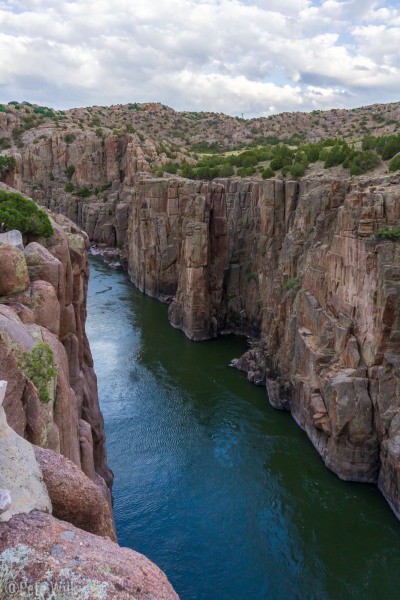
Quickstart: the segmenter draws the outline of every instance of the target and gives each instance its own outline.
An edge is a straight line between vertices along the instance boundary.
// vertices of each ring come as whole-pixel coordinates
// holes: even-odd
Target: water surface
[[[111,271],[98,259],[91,260],[87,329],[98,377],[100,403],[105,418],[109,464],[115,473],[114,511],[119,542],[148,556],[165,571],[182,600],[349,599],[392,599],[400,597],[400,525],[377,490],[372,486],[341,482],[326,469],[304,433],[296,425],[289,414],[271,409],[264,390],[248,383],[244,375],[226,365],[244,351],[243,341],[231,336],[210,342],[192,343],[167,323],[167,307],[138,293],[124,273]]]

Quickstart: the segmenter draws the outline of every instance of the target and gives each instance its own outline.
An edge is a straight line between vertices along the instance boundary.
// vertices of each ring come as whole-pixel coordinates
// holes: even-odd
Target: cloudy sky
[[[59,108],[132,102],[159,101],[178,110],[209,110],[248,117],[265,115],[285,111],[312,110],[316,108],[353,107],[374,103],[400,101],[400,10],[398,0],[379,2],[370,0],[9,0],[0,0],[0,102],[26,100]]]

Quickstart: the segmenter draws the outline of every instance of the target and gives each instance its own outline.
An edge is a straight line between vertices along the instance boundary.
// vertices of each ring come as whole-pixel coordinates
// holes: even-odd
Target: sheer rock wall
[[[374,233],[379,227],[399,225],[400,219],[400,188],[398,179],[387,177],[378,181],[358,180],[339,181],[316,179],[296,182],[273,180],[262,182],[219,180],[209,183],[180,180],[144,180],[137,185],[130,212],[128,236],[128,259],[131,279],[144,293],[170,302],[169,315],[172,325],[181,329],[192,340],[210,339],[225,330],[252,335],[257,341],[236,366],[248,370],[250,379],[266,385],[270,402],[276,408],[289,409],[297,422],[307,433],[327,466],[343,479],[377,483],[396,513],[400,517],[400,469],[398,448],[400,443],[400,242],[376,239]]]

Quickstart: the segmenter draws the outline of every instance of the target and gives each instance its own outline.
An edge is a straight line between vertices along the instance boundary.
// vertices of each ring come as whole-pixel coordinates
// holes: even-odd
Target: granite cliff
[[[150,295],[170,302],[169,317],[173,326],[181,329],[193,340],[209,339],[226,330],[246,334],[254,339],[251,349],[235,365],[248,372],[249,380],[266,385],[269,400],[274,407],[289,410],[300,426],[305,430],[327,466],[343,479],[377,483],[396,514],[400,517],[399,409],[400,247],[399,242],[375,238],[375,233],[380,227],[398,225],[400,220],[399,179],[392,176],[373,181],[367,179],[331,180],[322,178],[298,182],[274,180],[263,182],[221,180],[208,183],[183,180],[143,180],[137,185],[130,214],[127,245],[130,277],[138,288]]]
[[[93,597],[112,598],[177,598],[164,574],[146,558],[132,551],[118,547],[111,507],[111,490],[113,475],[107,464],[103,417],[98,402],[96,376],[85,330],[87,290],[89,271],[87,256],[88,236],[66,217],[49,212],[53,233],[46,238],[13,231],[0,234],[0,598],[65,597],[79,599]],[[38,348],[47,352],[33,359]],[[50,353],[52,365],[46,364]],[[11,191],[3,183],[2,190]]]
[[[96,378],[89,346],[85,332],[86,301],[89,272],[87,257],[88,236],[64,216],[52,214],[53,235],[48,238],[36,238],[14,241],[5,233],[0,240],[0,378],[9,382],[3,406],[9,423],[18,434],[34,444],[49,448],[66,456],[102,487],[106,495],[112,483],[112,474],[106,463],[106,453],[103,418],[98,403]],[[54,354],[58,376],[50,390],[50,403],[41,403],[37,391],[21,371],[19,359],[23,352],[30,352],[38,342],[44,342],[50,346]]]

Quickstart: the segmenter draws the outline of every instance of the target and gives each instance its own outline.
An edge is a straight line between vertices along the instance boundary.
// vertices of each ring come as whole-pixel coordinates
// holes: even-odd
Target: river
[[[265,390],[248,383],[244,375],[227,365],[244,351],[243,340],[231,336],[208,342],[194,343],[169,325],[166,306],[139,293],[124,273],[112,271],[97,258],[91,258],[87,329],[98,378],[100,403],[105,419],[109,463],[115,474],[114,511],[119,543],[144,554],[164,570],[182,600],[393,599],[400,595],[400,524],[374,486],[342,482],[326,469],[310,442],[288,413],[276,411],[268,404]]]

